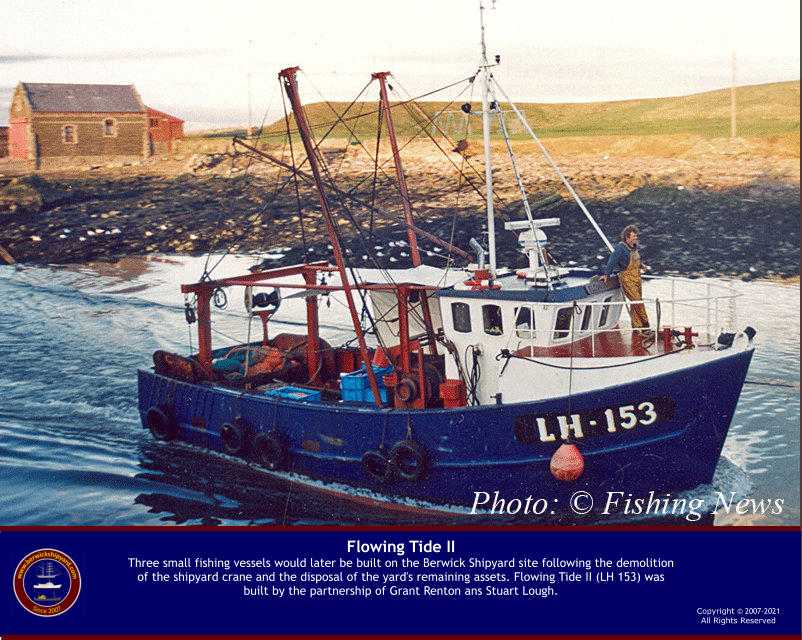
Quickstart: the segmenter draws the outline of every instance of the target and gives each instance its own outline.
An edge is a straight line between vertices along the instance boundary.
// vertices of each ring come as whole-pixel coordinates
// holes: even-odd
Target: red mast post
[[[379,80],[380,98],[388,130],[394,161],[397,182],[403,205],[405,218],[407,225],[407,230],[413,263],[416,267],[421,264],[416,234],[412,228],[413,222],[411,207],[405,177],[403,172],[399,150],[390,106],[386,88],[386,78],[390,72],[378,72],[372,74],[372,78]]]
[[[309,378],[309,382],[316,385],[320,383],[320,368],[318,364],[321,360],[322,356],[319,352],[319,325],[317,295],[306,298],[307,332],[307,359]],[[315,268],[305,268],[303,271],[304,280],[307,286],[313,286],[317,284],[317,277]]]
[[[372,78],[379,81],[380,99],[385,119],[387,123],[388,135],[390,140],[399,192],[401,196],[412,259],[414,266],[419,266],[421,262],[414,225],[408,191],[399,150],[393,119],[386,86],[386,79],[390,72],[378,72],[372,74]],[[427,297],[424,291],[419,291],[419,297],[431,354],[436,354],[434,331]],[[404,351],[403,346],[404,335],[402,332],[402,352]],[[404,305],[409,297],[404,295]],[[408,343],[408,334],[406,338]]]
[[[366,369],[368,380],[377,406],[383,405],[378,386],[352,294],[352,288],[348,278],[341,248],[337,235],[334,221],[323,186],[316,150],[311,139],[311,133],[300,100],[297,88],[296,73],[300,67],[292,67],[282,70],[279,74],[290,102],[313,176],[335,259],[362,356]]]

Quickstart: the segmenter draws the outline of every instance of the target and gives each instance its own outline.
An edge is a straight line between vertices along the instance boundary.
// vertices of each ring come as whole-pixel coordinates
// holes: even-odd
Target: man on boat
[[[647,271],[646,265],[642,264],[638,248],[638,228],[634,225],[628,225],[623,229],[621,236],[623,241],[616,246],[604,270],[601,280],[606,282],[607,278],[614,273],[618,273],[621,288],[627,299],[634,301],[642,300],[642,290],[641,271]],[[649,323],[644,304],[632,304],[629,309],[633,328],[647,328]]]

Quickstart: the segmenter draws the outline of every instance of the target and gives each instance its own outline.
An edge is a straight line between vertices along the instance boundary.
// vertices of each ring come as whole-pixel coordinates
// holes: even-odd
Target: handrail
[[[735,328],[737,317],[735,301],[740,295],[731,284],[670,277],[651,277],[652,282],[658,280],[671,285],[665,297],[657,296],[635,301],[627,300],[614,300],[580,301],[579,307],[617,309],[643,303],[656,323],[649,329],[656,334],[666,328],[683,331],[686,327],[711,340],[722,331]],[[599,313],[593,312],[589,328],[582,330],[578,325],[585,313],[571,315],[571,320],[567,327],[558,329],[555,325],[556,315],[550,315],[550,326],[544,327],[524,328],[519,330],[525,335],[520,335],[514,318],[507,345],[517,342],[519,348],[570,345],[572,336],[574,341],[591,339],[591,354],[595,356],[597,335],[621,332],[622,314],[618,311],[618,320],[614,326],[598,327]],[[555,302],[522,302],[519,307],[529,307],[534,319],[536,307],[566,308],[573,304],[569,301]],[[693,290],[688,297],[675,297],[676,289],[675,284],[680,281],[687,287],[701,288],[706,295],[701,295]],[[552,337],[559,331],[565,335],[559,338]],[[719,300],[727,300],[729,304],[719,304]]]

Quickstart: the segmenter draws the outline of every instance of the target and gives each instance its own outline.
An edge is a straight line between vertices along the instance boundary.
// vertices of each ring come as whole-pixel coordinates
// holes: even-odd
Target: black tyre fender
[[[167,441],[171,440],[177,437],[178,433],[178,424],[174,417],[172,410],[168,405],[154,405],[148,409],[145,415],[145,425],[151,432],[156,439]]]
[[[388,482],[393,476],[393,466],[389,458],[383,449],[378,449],[365,452],[361,459],[361,464],[364,471],[369,478],[375,482],[384,483]]]
[[[418,443],[412,440],[404,440],[396,443],[390,451],[390,460],[395,472],[401,479],[409,481],[416,481],[422,478],[429,469],[429,457],[424,447]]]
[[[274,429],[266,433],[260,433],[254,438],[253,445],[254,453],[259,464],[270,470],[280,470],[286,468],[289,458],[289,448],[283,435],[277,430]]]
[[[245,427],[239,419],[234,420],[223,424],[220,429],[220,437],[223,448],[225,452],[231,455],[240,456],[244,452],[247,445],[247,436]]]

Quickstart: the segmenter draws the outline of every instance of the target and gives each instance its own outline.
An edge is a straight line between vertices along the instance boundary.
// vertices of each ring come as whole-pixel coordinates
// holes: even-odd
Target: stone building
[[[150,156],[154,150],[154,134],[157,148],[165,144],[170,148],[172,139],[183,136],[183,121],[160,112],[152,118],[133,85],[21,83],[15,89],[10,110],[9,125],[9,154],[12,159],[31,161],[34,168],[79,162],[104,162],[112,160],[132,160]],[[168,125],[166,138],[161,116],[177,121],[181,126]]]

